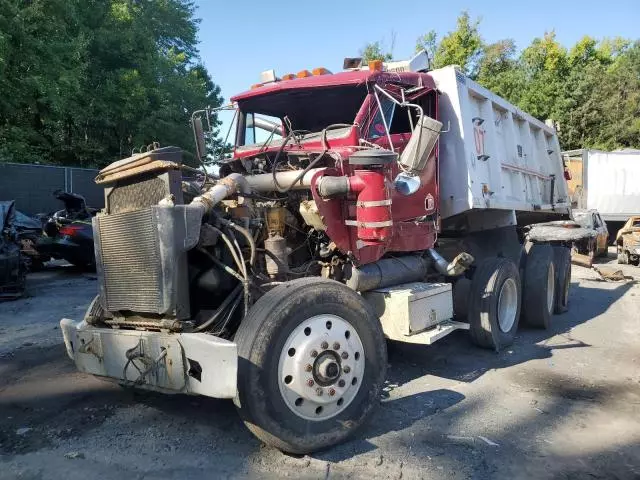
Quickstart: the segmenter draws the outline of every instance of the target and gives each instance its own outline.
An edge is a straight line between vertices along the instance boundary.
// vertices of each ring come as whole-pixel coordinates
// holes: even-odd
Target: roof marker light
[[[312,76],[312,73],[308,70],[302,70],[297,73],[297,78],[303,78]]]
[[[263,86],[263,84],[261,83],[257,83],[252,85],[251,85],[250,89],[255,89]]]
[[[383,69],[383,61],[381,60],[373,60],[368,62],[368,66],[370,71],[382,71]]]
[[[284,75],[283,75],[281,79],[284,81],[288,80],[292,80],[296,78],[296,75],[291,73],[289,73]]]
[[[327,69],[323,67],[317,67],[312,70],[312,73],[314,76],[327,75],[332,73]]]

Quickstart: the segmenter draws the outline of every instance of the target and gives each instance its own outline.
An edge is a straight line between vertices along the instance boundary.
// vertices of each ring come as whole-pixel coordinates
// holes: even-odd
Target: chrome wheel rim
[[[353,326],[339,316],[327,314],[310,317],[293,330],[285,342],[278,362],[278,378],[279,390],[286,405],[296,415],[306,420],[321,421],[335,416],[344,411],[353,400],[360,389],[365,367],[364,349],[361,340]]]
[[[554,264],[550,263],[548,271],[547,280],[547,303],[548,311],[552,313],[553,307],[554,294],[555,284],[555,275]]]
[[[498,322],[501,331],[505,333],[509,332],[515,323],[517,313],[518,301],[518,297],[517,284],[513,278],[508,278],[501,286],[498,299]]]

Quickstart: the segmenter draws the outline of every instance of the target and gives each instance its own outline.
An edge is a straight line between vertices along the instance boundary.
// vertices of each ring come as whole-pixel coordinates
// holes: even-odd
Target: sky
[[[535,37],[540,37],[547,31],[555,30],[557,39],[568,48],[585,34],[598,38],[619,36],[634,39],[640,38],[640,0],[581,0],[485,1],[455,0],[435,2],[427,0],[326,0],[316,1],[294,0],[196,0],[196,16],[201,19],[199,38],[201,57],[214,82],[220,86],[225,100],[259,82],[261,71],[275,69],[277,76],[317,67],[325,67],[334,72],[341,71],[343,58],[357,56],[367,42],[379,41],[388,49],[393,48],[394,60],[409,59],[414,52],[417,37],[433,29],[441,37],[455,28],[457,15],[466,9],[473,18],[481,18],[480,32],[487,43],[506,38],[514,39],[519,49],[525,48]]]

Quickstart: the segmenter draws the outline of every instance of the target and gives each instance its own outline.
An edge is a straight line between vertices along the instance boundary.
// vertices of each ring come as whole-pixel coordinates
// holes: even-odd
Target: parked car
[[[38,250],[37,245],[43,234],[43,227],[48,217],[44,218],[42,216],[32,217],[14,209],[14,214],[15,218],[13,224],[17,234],[17,239],[20,244],[22,253],[27,263],[28,269],[31,271],[40,270],[51,257],[45,253]]]
[[[14,201],[0,201],[0,300],[8,300],[20,297],[24,292],[27,267],[25,260],[22,254],[18,237],[18,233],[15,227],[15,210]]]
[[[586,255],[592,258],[599,256],[606,256],[608,245],[608,230],[605,222],[598,211],[593,209],[587,210],[576,209],[572,211],[574,220],[584,228],[589,229],[593,231],[593,236],[589,238],[576,243],[575,247],[578,253]]]
[[[92,218],[97,213],[97,209],[87,207],[85,199],[82,195],[60,191],[55,191],[54,196],[64,203],[65,208],[54,213],[46,222],[44,226],[44,236],[38,241],[36,248],[42,254],[58,259],[63,259],[74,265],[90,269],[95,267],[95,260],[92,225]]]
[[[616,236],[617,260],[619,264],[632,264],[638,266],[640,261],[640,216],[632,216],[618,232]]]

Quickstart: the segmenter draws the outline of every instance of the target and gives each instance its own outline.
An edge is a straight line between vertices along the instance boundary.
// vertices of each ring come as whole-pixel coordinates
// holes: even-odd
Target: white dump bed
[[[578,208],[598,210],[605,221],[625,221],[631,216],[640,214],[640,151],[607,152],[595,150],[579,150],[566,153],[565,160],[572,176],[569,182],[569,189],[574,206]]]
[[[565,214],[569,212],[570,204],[558,140],[555,130],[469,79],[452,66],[430,72],[441,94],[439,98],[439,110],[444,127],[440,139],[440,206],[443,219],[472,211],[492,209],[529,212],[542,211]]]

